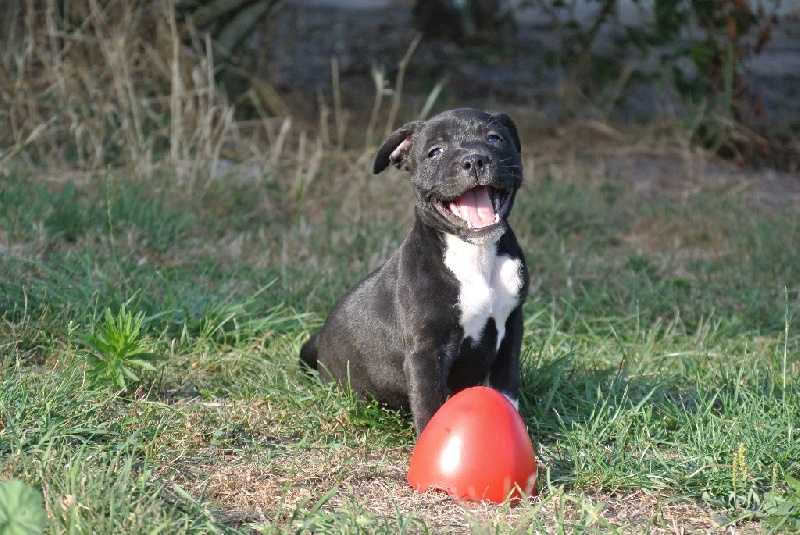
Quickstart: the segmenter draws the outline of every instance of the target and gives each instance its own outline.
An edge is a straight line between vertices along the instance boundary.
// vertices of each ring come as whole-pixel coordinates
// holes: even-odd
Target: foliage
[[[152,363],[164,359],[161,355],[147,351],[149,342],[142,332],[144,321],[144,312],[135,314],[123,305],[115,316],[109,308],[105,309],[104,317],[93,333],[81,337],[80,342],[84,346],[89,378],[95,384],[125,389],[129,386],[128,380],[138,384],[141,378],[133,370],[156,371]]]
[[[210,37],[204,44],[212,49],[206,53],[213,53],[217,70],[215,78],[223,90],[233,98],[238,97],[250,90],[256,93],[268,86],[261,82],[252,74],[257,67],[256,62],[259,52],[250,39],[263,22],[280,2],[280,0],[250,0],[244,2],[240,0],[175,0],[176,12],[184,27],[190,33],[197,31]],[[262,101],[258,104],[279,107],[281,112],[288,115],[288,110],[284,109],[281,100],[273,91],[268,96],[260,95]]]
[[[687,109],[687,127],[697,143],[727,157],[743,158],[742,151],[769,151],[756,139],[742,137],[742,127],[751,129],[766,115],[758,96],[748,88],[743,75],[743,67],[749,59],[760,52],[769,40],[776,17],[761,5],[739,0],[692,0],[684,2],[657,0],[651,4],[652,17],[627,25],[618,20],[620,0],[599,0],[589,23],[581,24],[571,16],[567,6],[575,3],[562,0],[534,0],[529,2],[544,7],[558,23],[562,42],[554,60],[569,72],[573,81],[585,80],[581,88],[591,93],[589,86],[614,86],[612,98],[618,98],[620,86],[635,80],[649,80],[666,74],[668,83],[677,90]],[[652,72],[647,60],[654,60],[665,67],[666,72]],[[613,47],[598,46],[602,38],[611,40]],[[646,3],[634,0],[634,4],[643,9]]]
[[[102,169],[112,166],[132,166],[150,177],[155,167],[164,162],[184,170],[193,181],[213,179],[224,141],[231,141],[233,109],[216,86],[213,50],[204,50],[201,37],[177,20],[175,1],[50,2],[42,0],[8,3],[9,11],[0,23],[0,36],[6,44],[0,57],[0,152],[0,174],[16,156],[29,164],[57,163],[80,169]]]
[[[765,495],[762,515],[764,522],[768,524],[773,531],[784,533],[800,533],[800,482],[789,474],[785,474],[785,481],[786,490],[782,492],[775,489]]]
[[[734,136],[737,123],[752,127],[755,121],[764,118],[765,112],[756,94],[747,87],[743,74],[743,68],[748,59],[760,52],[769,40],[775,16],[765,12],[763,6],[737,0],[694,0],[688,2],[659,1],[655,2],[655,22],[641,41],[652,47],[671,45],[674,51],[667,53],[664,58],[671,67],[675,86],[688,104],[702,107],[706,117],[694,125],[694,135],[701,144],[731,158],[741,150],[735,144]],[[682,67],[682,60],[689,60],[691,68]],[[630,34],[633,39],[637,31],[631,29]],[[690,38],[683,37],[688,33]]]
[[[0,483],[0,532],[4,535],[37,535],[43,531],[47,523],[47,516],[42,505],[41,495],[29,486],[18,480],[9,480]]]

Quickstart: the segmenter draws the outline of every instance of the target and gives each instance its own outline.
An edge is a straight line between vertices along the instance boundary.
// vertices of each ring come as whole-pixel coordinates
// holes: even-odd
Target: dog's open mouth
[[[471,229],[481,229],[501,222],[508,210],[509,201],[511,196],[507,190],[500,190],[490,186],[482,185],[471,188],[454,200],[442,202],[441,210],[450,219],[455,221],[458,225]]]

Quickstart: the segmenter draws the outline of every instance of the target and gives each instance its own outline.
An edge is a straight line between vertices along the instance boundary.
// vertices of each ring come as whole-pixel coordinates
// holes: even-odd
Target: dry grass
[[[377,447],[364,437],[361,443],[339,448],[323,447],[280,436],[281,425],[269,418],[269,408],[262,403],[180,402],[182,409],[192,407],[185,425],[195,428],[197,441],[186,445],[187,456],[179,456],[163,464],[156,477],[167,484],[165,494],[179,501],[178,493],[171,490],[178,486],[197,498],[213,505],[213,516],[229,525],[257,530],[259,525],[281,530],[299,529],[307,515],[316,518],[347,514],[370,522],[379,519],[415,518],[433,533],[486,533],[524,531],[535,528],[537,533],[561,533],[566,525],[590,532],[674,534],[697,533],[758,534],[767,532],[762,524],[750,521],[740,521],[728,526],[729,520],[710,506],[680,498],[673,491],[644,489],[610,492],[601,488],[585,489],[578,495],[571,494],[561,485],[548,485],[545,475],[540,480],[540,493],[528,502],[514,505],[459,501],[439,492],[418,493],[406,483],[407,464],[412,452],[412,445],[383,446]],[[209,446],[207,436],[209,415],[227,421],[246,419],[260,436],[259,442],[273,447],[244,451]],[[336,422],[330,421],[330,429],[319,428],[319,437],[335,434]],[[546,474],[550,467],[539,459],[540,474]],[[185,430],[175,430],[175,437],[189,437]]]
[[[374,136],[368,135],[366,146],[347,150],[346,141],[357,136],[351,123],[362,123],[368,132],[391,129],[397,118],[401,92],[388,90],[387,81],[376,74],[376,97],[369,115],[353,121],[341,105],[340,88],[335,84],[332,108],[321,99],[319,124],[303,125],[286,115],[288,109],[268,94],[268,82],[251,75],[253,89],[241,97],[253,109],[261,111],[256,118],[241,122],[234,119],[236,105],[216,88],[214,59],[208,36],[197,32],[189,23],[176,20],[174,0],[110,2],[65,0],[62,12],[56,0],[26,0],[9,3],[10,13],[0,28],[4,51],[0,57],[0,125],[0,173],[7,174],[14,168],[46,166],[55,181],[80,180],[83,175],[123,167],[145,180],[165,173],[177,175],[186,195],[205,188],[222,175],[252,180],[268,175],[288,191],[286,200],[292,203],[326,198],[332,190],[363,191],[373,179],[367,172]],[[614,173],[637,178],[633,186],[637,191],[659,195],[673,191],[685,195],[689,184],[710,180],[706,154],[693,148],[679,121],[646,125],[635,130],[597,121],[586,121],[563,125],[549,125],[529,109],[510,110],[521,125],[522,137],[532,140],[526,148],[528,179],[533,183],[554,162],[568,177],[575,147],[602,162],[597,176]],[[373,206],[375,198],[347,194],[343,211],[357,215]],[[651,165],[662,159],[670,171],[665,174]],[[401,63],[395,86],[400,89],[405,72]],[[785,196],[778,186],[769,199]],[[800,202],[800,190],[791,192],[794,203]],[[754,186],[744,179],[733,188]],[[315,183],[318,177],[328,177],[323,184]],[[387,114],[389,118],[383,127],[378,124]],[[413,53],[414,41],[404,59]],[[385,104],[385,94],[395,95]]]
[[[378,450],[310,450],[295,454],[255,460],[236,455],[223,458],[210,458],[204,465],[191,465],[191,473],[203,475],[194,479],[186,473],[174,480],[197,496],[204,496],[220,506],[219,517],[236,524],[257,524],[260,520],[282,525],[287,529],[298,520],[298,513],[309,509],[333,488],[337,490],[322,507],[321,514],[332,514],[355,507],[378,518],[395,518],[399,513],[421,519],[432,533],[492,533],[501,525],[503,531],[524,530],[540,522],[543,527],[542,533],[559,533],[560,526],[572,525],[594,530],[635,533],[672,534],[721,532],[720,524],[726,521],[707,506],[677,499],[668,492],[645,490],[614,494],[598,489],[575,498],[560,488],[547,488],[528,503],[515,505],[457,501],[437,491],[421,494],[412,489],[405,481],[410,447],[400,447]],[[766,532],[758,523],[740,522],[723,530],[729,534],[753,534]]]
[[[220,159],[254,160],[272,169],[282,160],[292,121],[269,116],[265,110],[259,119],[243,123],[234,121],[234,107],[216,87],[214,58],[208,37],[197,33],[189,24],[176,22],[175,3],[169,0],[125,2],[29,0],[9,4],[11,12],[0,31],[5,47],[0,62],[0,122],[6,125],[0,132],[0,172],[8,173],[11,163],[99,171],[110,166],[128,168],[147,178],[159,171],[175,172],[193,187],[196,182],[214,180],[223,168]],[[264,111],[264,100],[254,91],[245,96]]]

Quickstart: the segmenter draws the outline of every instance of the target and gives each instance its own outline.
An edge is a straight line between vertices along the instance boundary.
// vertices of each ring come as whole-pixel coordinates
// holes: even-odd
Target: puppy
[[[524,256],[507,220],[522,180],[521,145],[515,124],[506,114],[456,108],[424,121],[412,121],[392,133],[379,148],[372,167],[376,175],[392,164],[409,172],[415,195],[415,221],[399,249],[382,265],[346,292],[335,304],[321,330],[303,345],[299,358],[310,367],[319,369],[322,377],[350,387],[361,397],[372,397],[390,407],[410,407],[416,433],[420,434],[448,396],[471,386],[484,385],[497,389],[518,407],[519,358],[523,331],[522,305],[528,291],[528,275]]]

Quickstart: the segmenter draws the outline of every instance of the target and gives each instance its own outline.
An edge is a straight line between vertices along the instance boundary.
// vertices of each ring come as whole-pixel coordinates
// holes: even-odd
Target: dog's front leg
[[[505,335],[499,347],[498,354],[489,374],[487,385],[503,393],[515,407],[519,408],[519,364],[523,330],[522,309],[520,305],[510,315],[506,323]]]
[[[420,435],[434,414],[444,403],[446,399],[446,381],[444,375],[443,358],[435,356],[436,352],[425,349],[414,351],[406,357],[404,364],[404,370],[408,388],[409,401],[417,437]]]

